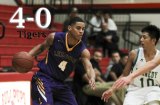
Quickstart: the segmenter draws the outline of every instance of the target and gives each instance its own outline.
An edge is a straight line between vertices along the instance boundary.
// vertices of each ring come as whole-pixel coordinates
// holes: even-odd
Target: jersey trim
[[[136,57],[132,64],[132,67],[131,72],[132,72],[135,65],[137,61],[140,50],[141,49],[138,49]]]
[[[68,32],[65,37],[65,43],[67,51],[71,51],[82,41],[80,40],[79,39],[78,43],[73,46],[74,47],[69,48],[68,43],[67,36],[68,38]]]
[[[47,53],[45,61],[45,64],[49,63],[48,62],[48,53]]]

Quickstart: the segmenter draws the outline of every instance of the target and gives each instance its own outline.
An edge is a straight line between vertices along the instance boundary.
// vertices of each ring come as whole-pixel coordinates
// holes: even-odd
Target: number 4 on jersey
[[[68,62],[67,61],[63,61],[57,66],[63,71],[64,71]]]

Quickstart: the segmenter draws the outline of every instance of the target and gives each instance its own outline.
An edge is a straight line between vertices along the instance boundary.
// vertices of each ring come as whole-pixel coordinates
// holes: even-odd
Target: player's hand
[[[108,102],[108,99],[111,97],[114,90],[115,89],[111,88],[109,89],[104,92],[103,93],[101,98],[104,102]]]
[[[90,78],[89,80],[89,84],[92,90],[95,90],[96,86],[95,88],[95,78]]]
[[[113,85],[115,86],[113,87],[116,87],[118,89],[122,88],[129,84],[132,80],[132,78],[129,74],[129,76],[119,78]]]

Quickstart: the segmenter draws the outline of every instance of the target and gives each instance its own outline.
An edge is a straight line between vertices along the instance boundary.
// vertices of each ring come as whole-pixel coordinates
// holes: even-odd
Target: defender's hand
[[[129,84],[132,80],[133,79],[132,76],[128,75],[130,76],[120,78],[114,83],[114,87],[116,87],[118,89],[122,88]]]
[[[101,98],[104,102],[108,102],[108,99],[111,97],[114,90],[114,89],[111,88],[109,89],[104,92],[103,93]]]

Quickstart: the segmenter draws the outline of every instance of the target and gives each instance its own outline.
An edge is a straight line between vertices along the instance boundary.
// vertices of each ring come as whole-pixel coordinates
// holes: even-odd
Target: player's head
[[[142,32],[142,34],[141,41],[144,37],[144,40],[146,37],[146,40],[148,35],[149,37],[154,43],[156,45],[160,37],[160,30],[157,26],[153,25],[149,25],[145,27],[144,27],[141,32]]]
[[[75,17],[71,19],[69,23],[68,30],[69,35],[71,36],[76,40],[80,40],[82,37],[84,33],[85,27],[85,22],[79,17]]]

